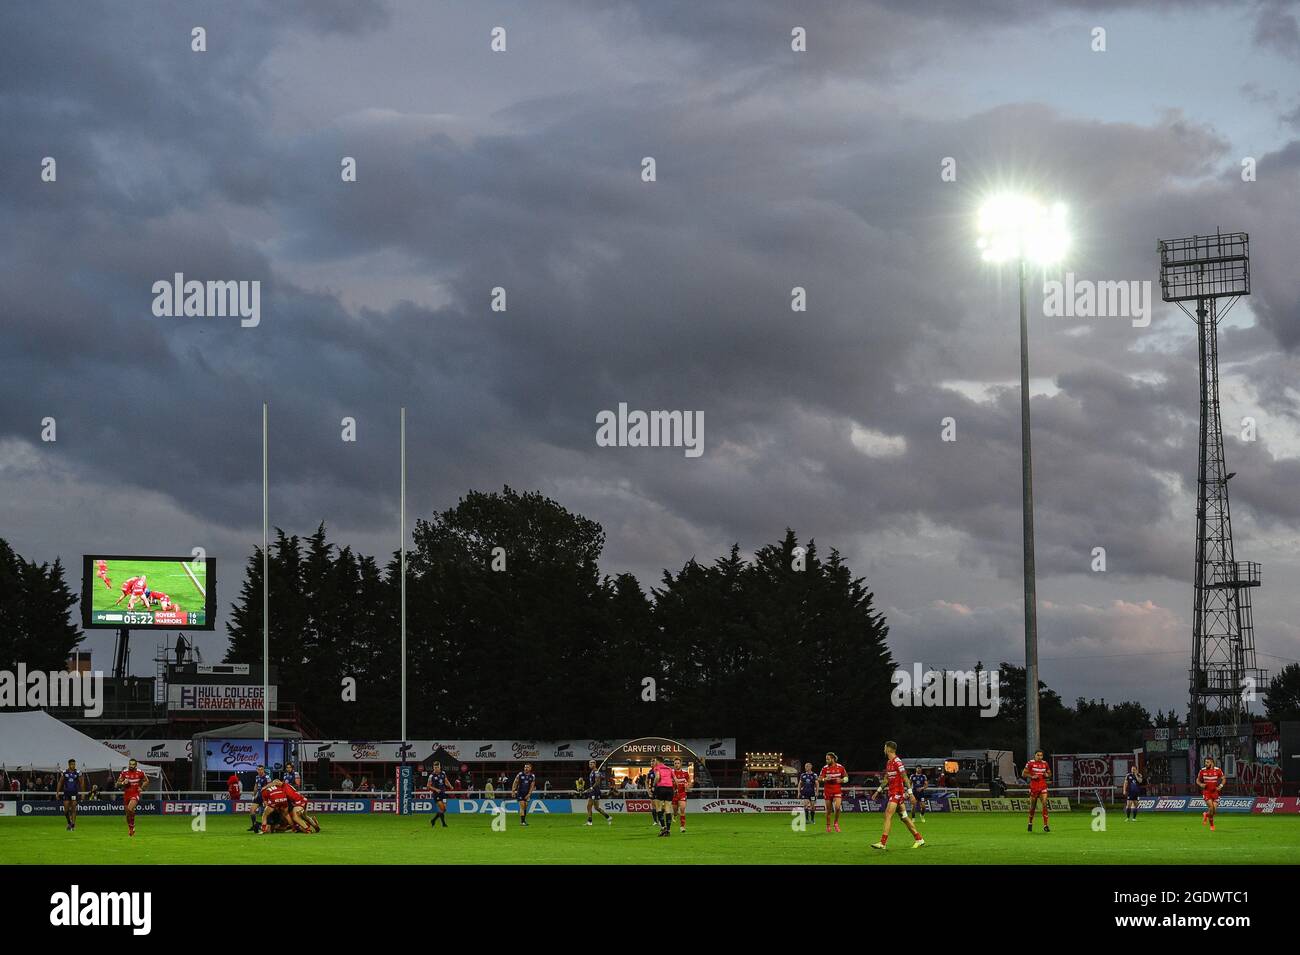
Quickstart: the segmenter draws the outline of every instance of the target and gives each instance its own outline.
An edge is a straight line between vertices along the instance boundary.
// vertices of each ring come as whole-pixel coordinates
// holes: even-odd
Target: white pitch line
[[[187,562],[183,561],[179,564],[206,602],[206,592],[204,588],[199,582],[194,574],[190,569]]]

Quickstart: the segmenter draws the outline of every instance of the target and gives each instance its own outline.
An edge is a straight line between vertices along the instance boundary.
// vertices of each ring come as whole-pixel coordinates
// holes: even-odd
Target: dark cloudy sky
[[[973,211],[986,192],[1013,185],[1067,202],[1077,238],[1067,267],[1086,279],[1155,280],[1155,239],[1223,229],[1251,233],[1255,289],[1221,330],[1224,411],[1239,556],[1264,564],[1255,617],[1263,667],[1299,657],[1300,348],[1300,31],[1295,3],[1041,3],[1024,0],[612,2],[347,2],[155,3],[6,3],[0,15],[0,533],[27,557],[76,564],[82,552],[208,553],[218,558],[225,606],[260,535],[260,406],[271,404],[272,523],[299,533],[327,520],[334,539],[383,555],[397,547],[397,409],[408,407],[409,514],[450,507],[467,489],[536,488],[606,527],[605,569],[655,581],[663,568],[772,542],[787,527],[843,552],[876,591],[900,662],[959,666],[1021,657],[1018,371],[1014,286],[974,252]],[[1184,706],[1190,626],[1197,393],[1194,325],[1158,301],[1150,328],[1115,319],[1031,319],[1042,675],[1060,693]],[[618,406],[703,411],[706,452],[596,447],[595,415]],[[173,276],[262,281],[262,321],[153,317],[151,285]],[[1258,441],[1240,441],[1236,422],[1257,418]],[[357,158],[358,182],[340,181],[341,157]],[[808,289],[808,311],[790,311],[791,287]],[[790,51],[791,28],[807,28],[808,52]],[[358,419],[357,443],[340,441],[342,417]],[[190,51],[192,27],[206,27],[208,52]],[[140,638],[134,669],[148,673],[149,637]],[[508,312],[488,308],[495,286],[508,290]],[[640,181],[644,156],[656,158],[658,182]],[[492,28],[506,28],[507,52],[490,51]],[[57,183],[40,181],[45,156],[57,159]],[[939,440],[945,416],[957,419],[957,442]],[[1108,552],[1106,573],[1088,570],[1096,546]],[[44,417],[57,419],[57,442],[40,441]],[[106,667],[110,637],[87,641]],[[957,181],[940,180],[944,157],[957,160]],[[1106,29],[1106,52],[1091,50],[1095,27]],[[1255,159],[1257,182],[1241,181],[1245,158]]]

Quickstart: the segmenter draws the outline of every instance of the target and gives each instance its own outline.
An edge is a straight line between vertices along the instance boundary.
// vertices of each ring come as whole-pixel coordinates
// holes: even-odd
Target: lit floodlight
[[[1066,207],[1060,201],[1049,206],[1029,197],[1004,193],[990,198],[979,209],[977,226],[979,235],[977,246],[986,262],[997,263],[1024,259],[1045,266],[1063,258],[1069,246],[1069,236],[1066,224]]]
[[[1066,221],[1067,208],[1060,201],[1048,205],[1030,197],[1011,193],[1002,193],[990,197],[977,211],[978,247],[986,263],[1018,262],[1020,354],[1022,517],[1024,565],[1025,654],[1026,687],[1035,689],[1026,693],[1026,753],[1039,750],[1041,723],[1039,709],[1036,574],[1033,526],[1032,463],[1030,445],[1029,356],[1028,343],[1028,280],[1026,264],[1048,265],[1059,261],[1065,256],[1070,244]]]

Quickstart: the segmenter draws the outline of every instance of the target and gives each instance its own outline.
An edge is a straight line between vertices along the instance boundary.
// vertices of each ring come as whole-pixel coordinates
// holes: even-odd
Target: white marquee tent
[[[0,713],[0,762],[8,772],[17,770],[47,772],[64,770],[68,759],[76,759],[79,771],[86,772],[126,769],[128,757],[121,754],[42,711]],[[159,768],[141,764],[137,767],[151,776],[158,776]]]

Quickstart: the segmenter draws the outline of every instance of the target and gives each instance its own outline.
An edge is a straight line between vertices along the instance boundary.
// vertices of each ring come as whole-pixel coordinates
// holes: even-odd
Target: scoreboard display
[[[171,629],[212,630],[215,626],[215,558],[149,557],[92,554],[83,556],[82,621],[84,629]]]

